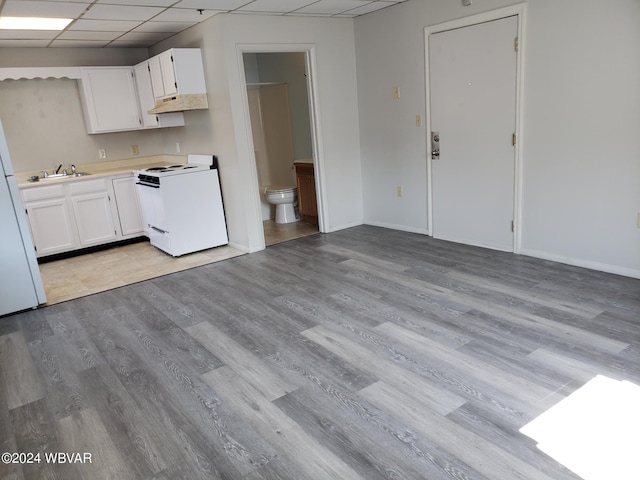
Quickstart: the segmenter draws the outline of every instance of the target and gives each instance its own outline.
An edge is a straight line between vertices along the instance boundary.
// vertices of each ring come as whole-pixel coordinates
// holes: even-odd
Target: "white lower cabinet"
[[[29,189],[22,192],[36,250],[37,257],[73,250],[79,247],[75,224],[72,213],[68,207],[68,203],[64,185],[53,185]]]
[[[22,190],[23,197],[38,257],[71,251],[144,235],[134,176],[125,177],[107,177],[89,180],[78,180],[64,184],[39,186]]]
[[[108,179],[102,179],[75,182],[68,184],[70,199],[76,222],[80,246],[85,247],[97,245],[117,240],[117,233],[114,226],[114,221],[110,203],[111,198]]]

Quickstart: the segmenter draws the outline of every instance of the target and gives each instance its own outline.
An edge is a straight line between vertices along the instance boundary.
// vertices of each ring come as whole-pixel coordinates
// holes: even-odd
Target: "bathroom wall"
[[[274,207],[268,204],[265,195],[266,188],[273,185],[284,186],[295,186],[295,174],[293,168],[294,155],[290,112],[288,97],[288,89],[286,83],[247,89],[248,96],[255,157],[258,179],[260,190],[263,220],[274,218],[275,214]]]
[[[282,82],[288,84],[289,105],[290,111],[295,159],[304,159],[312,157],[312,146],[309,116],[309,108],[305,54],[301,52],[284,52],[280,53],[260,53],[255,56],[259,73],[260,82]]]

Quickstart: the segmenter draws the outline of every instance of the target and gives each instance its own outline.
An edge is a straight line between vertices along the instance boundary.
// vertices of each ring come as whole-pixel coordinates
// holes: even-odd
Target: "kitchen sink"
[[[58,174],[50,174],[45,177],[40,175],[39,177],[35,176],[31,178],[31,181],[46,180],[52,180],[66,178],[84,177],[92,174],[85,172],[75,172],[77,173],[67,174],[62,173]]]

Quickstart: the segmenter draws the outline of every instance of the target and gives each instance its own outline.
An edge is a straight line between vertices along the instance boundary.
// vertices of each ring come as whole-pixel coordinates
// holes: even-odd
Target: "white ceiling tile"
[[[61,33],[55,40],[83,40],[106,41],[110,41],[115,39],[122,35],[122,32],[104,31],[83,31],[69,30]]]
[[[48,46],[59,48],[99,48],[108,45],[111,41],[99,40],[55,40]]]
[[[3,16],[29,16],[63,18],[75,18],[81,15],[90,4],[89,2],[80,3],[64,2],[30,1],[31,0],[7,0],[1,12]]]
[[[174,7],[181,8],[206,9],[226,11],[234,10],[247,4],[251,3],[251,0],[183,0]]]
[[[82,17],[85,19],[118,20],[147,20],[161,13],[165,9],[161,7],[131,6],[113,5],[108,5],[96,4]]]
[[[138,21],[126,21],[104,20],[88,20],[80,19],[71,25],[67,30],[106,31],[127,32],[139,26],[142,22]]]
[[[48,30],[49,31],[39,30],[0,30],[0,39],[28,39],[43,40],[48,39],[50,40],[56,37],[60,32]]]
[[[119,42],[124,41],[130,41],[142,43],[153,44],[158,42],[175,34],[172,33],[166,33],[158,32],[154,33],[136,32],[130,32],[123,35],[117,39]]]
[[[407,0],[4,0],[0,0],[2,14],[8,16],[42,16],[75,18],[73,22],[57,37],[58,32],[43,33],[39,31],[0,33],[0,46],[59,46],[69,45],[104,46],[102,42],[110,42],[107,46],[147,47],[156,42],[157,34],[170,35],[180,32],[219,13],[280,15],[316,17],[329,16],[350,18],[372,12]],[[125,40],[117,36],[128,32],[153,35],[128,35]],[[59,38],[51,42],[47,39]]]
[[[170,33],[176,33],[184,30],[196,24],[195,22],[162,22],[150,21],[142,24],[132,31],[137,32],[144,32],[155,33],[159,32]]]
[[[371,2],[368,0],[319,0],[317,2],[297,10],[296,13],[301,14],[318,14],[333,15],[347,12],[352,9],[361,7]]]
[[[206,10],[201,13],[193,9],[171,8],[164,11],[164,12],[153,18],[153,21],[187,22],[194,23],[198,23],[207,19],[221,12],[222,11]]]
[[[318,0],[255,0],[255,1],[240,8],[236,11],[242,12],[277,13],[288,13],[311,4]]]
[[[132,6],[141,6],[164,7],[168,7],[176,3],[177,0],[99,0],[95,3],[102,4],[110,4]]]

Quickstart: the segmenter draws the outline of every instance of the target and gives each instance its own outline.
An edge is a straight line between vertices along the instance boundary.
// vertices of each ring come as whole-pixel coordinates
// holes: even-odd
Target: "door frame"
[[[524,97],[523,80],[525,32],[526,3],[519,4],[490,11],[426,27],[424,31],[425,51],[425,80],[427,155],[427,192],[428,234],[433,237],[433,182],[431,133],[432,129],[431,112],[429,40],[431,35],[442,32],[466,27],[514,16],[517,17],[518,54],[516,60],[516,104],[515,133],[517,137],[514,155],[514,200],[513,213],[514,217],[513,248],[513,253],[519,253],[521,247],[522,191],[522,149],[524,137],[522,128]]]
[[[309,105],[309,118],[311,133],[312,153],[314,168],[318,214],[318,226],[320,232],[325,233],[325,226],[329,224],[326,206],[326,194],[324,178],[321,124],[319,116],[319,104],[317,94],[316,73],[316,53],[314,44],[238,44],[236,48],[241,86],[243,94],[242,98],[244,117],[244,127],[251,157],[250,167],[252,184],[256,200],[256,211],[260,213],[260,198],[258,194],[259,186],[255,156],[248,99],[246,92],[247,86],[243,57],[244,53],[303,53],[305,57],[305,65],[307,76],[307,94]],[[264,234],[262,226],[262,216],[258,215],[257,219],[260,223],[259,230],[262,236],[262,248],[265,248]]]

